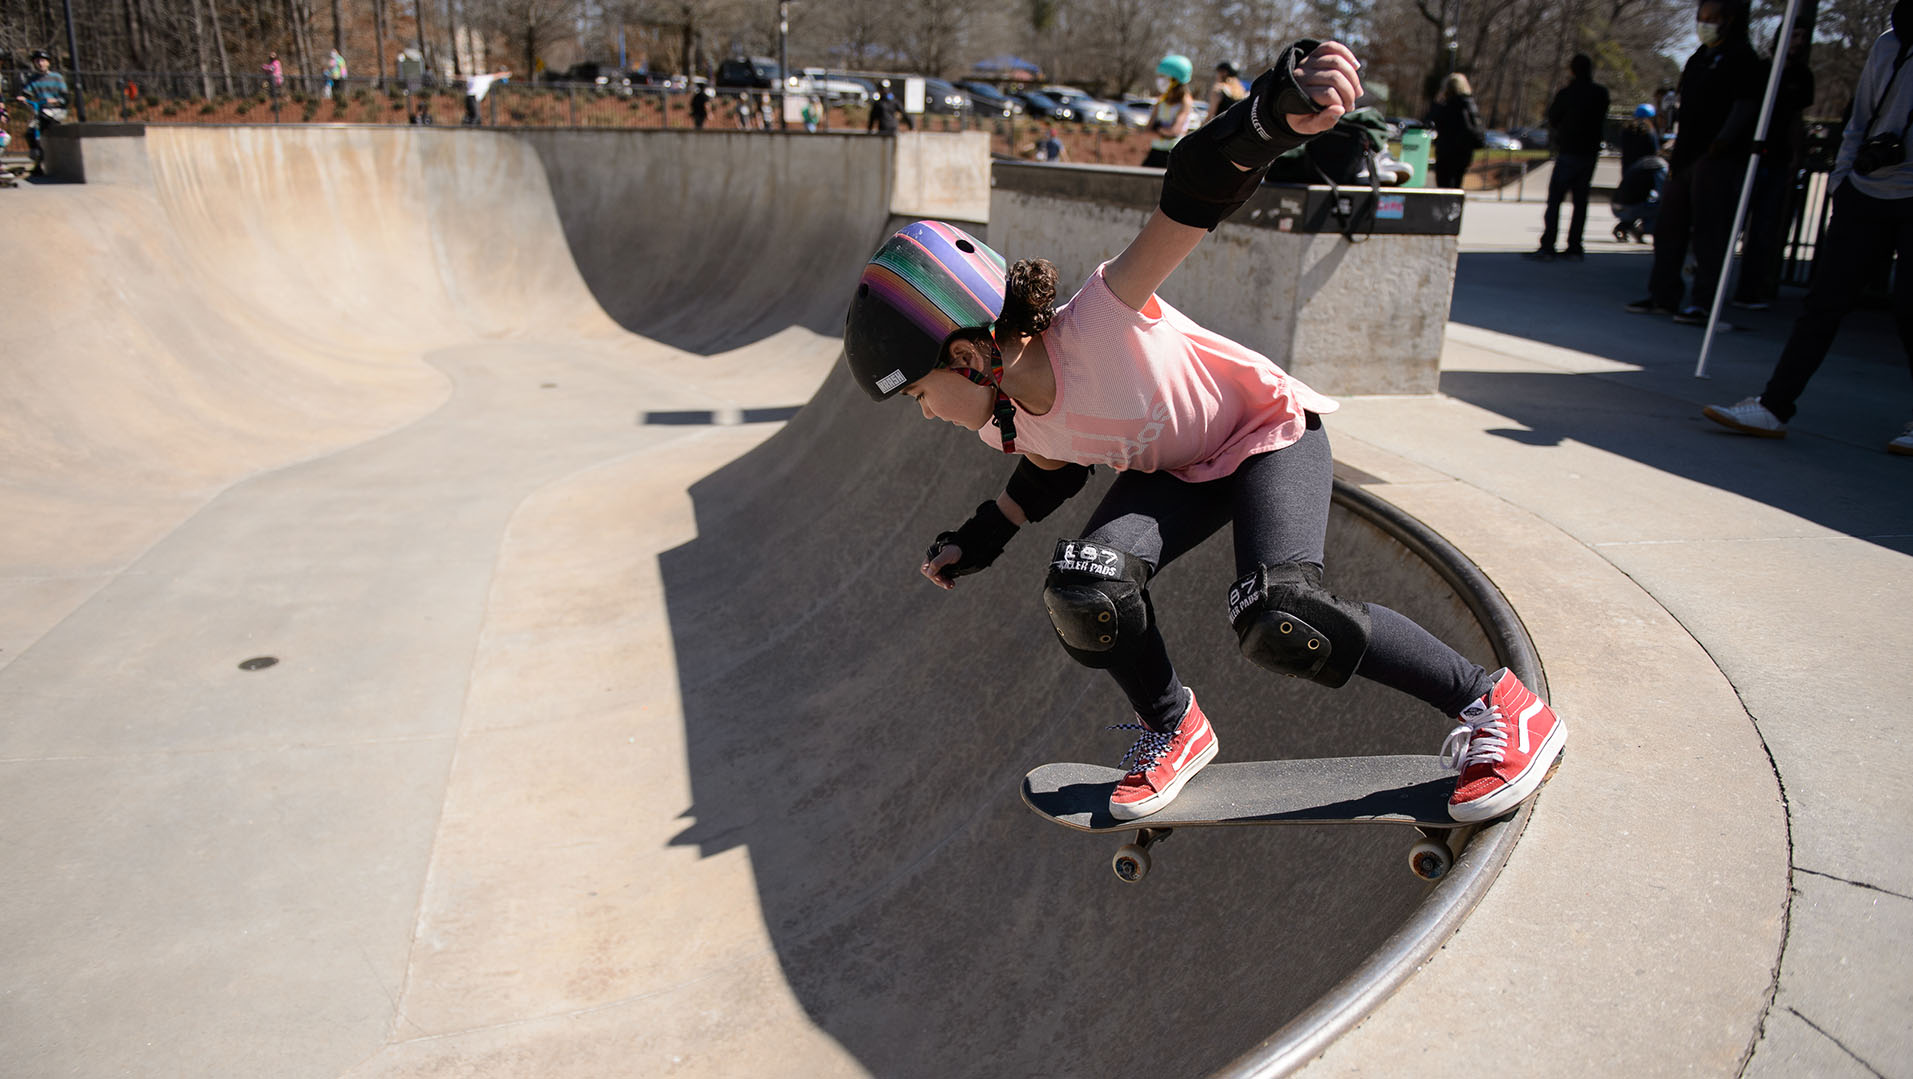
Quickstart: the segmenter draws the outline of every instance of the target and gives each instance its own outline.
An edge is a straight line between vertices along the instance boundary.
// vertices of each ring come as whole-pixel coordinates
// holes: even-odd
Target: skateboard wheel
[[[1452,868],[1453,856],[1446,843],[1430,839],[1425,839],[1414,844],[1409,853],[1409,868],[1418,878],[1429,881],[1439,880]]]
[[[1112,867],[1117,877],[1127,883],[1140,883],[1148,873],[1151,865],[1151,858],[1145,849],[1138,845],[1130,844],[1124,846],[1117,851],[1112,860]]]

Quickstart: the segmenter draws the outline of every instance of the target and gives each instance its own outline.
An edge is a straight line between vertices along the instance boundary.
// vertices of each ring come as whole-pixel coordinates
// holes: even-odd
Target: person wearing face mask
[[[1741,185],[1764,94],[1768,67],[1748,41],[1746,0],[1704,0],[1698,9],[1696,27],[1701,44],[1684,67],[1679,86],[1679,113],[1675,144],[1669,157],[1670,173],[1661,198],[1648,296],[1627,305],[1629,312],[1672,314],[1678,323],[1705,326],[1728,248]],[[1696,263],[1691,299],[1685,290],[1682,271],[1691,244]]]
[[[1913,164],[1904,145],[1913,128],[1913,0],[1900,0],[1891,12],[1890,30],[1874,42],[1855,89],[1853,105],[1828,184],[1833,193],[1833,216],[1815,254],[1813,281],[1800,314],[1763,392],[1731,406],[1707,405],[1702,414],[1735,432],[1769,438],[1782,438],[1797,409],[1795,404],[1824,360],[1839,327],[1880,258],[1891,249],[1898,257],[1891,308],[1902,347],[1913,372],[1913,259]],[[1913,421],[1885,446],[1891,454],[1913,456]]]

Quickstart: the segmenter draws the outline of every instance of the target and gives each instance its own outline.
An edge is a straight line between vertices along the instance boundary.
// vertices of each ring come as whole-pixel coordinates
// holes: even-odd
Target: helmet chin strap
[[[960,373],[975,385],[991,387],[995,394],[992,423],[1000,430],[1002,450],[1007,454],[1015,454],[1015,405],[1002,389],[1002,381],[1004,369],[1002,353],[994,338],[992,326],[992,335],[986,342],[991,360],[991,366],[989,375],[967,368],[959,368]]]

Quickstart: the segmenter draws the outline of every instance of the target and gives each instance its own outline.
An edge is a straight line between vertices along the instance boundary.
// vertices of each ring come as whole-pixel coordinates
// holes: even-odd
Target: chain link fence
[[[276,84],[264,73],[224,75],[171,72],[82,72],[68,80],[83,89],[88,121],[160,124],[345,124],[687,130],[772,133],[865,133],[868,127],[870,107],[858,100],[724,88],[711,93],[701,126],[694,115],[692,89],[678,86],[496,83],[472,109],[461,80],[426,77],[409,87],[398,79],[349,77],[333,83],[321,77],[287,76]],[[1128,124],[1054,122],[1026,116],[963,110],[912,115],[916,131],[985,131],[992,135],[992,151],[1006,157],[1033,157],[1038,143],[1053,128],[1065,149],[1065,160],[1078,163],[1139,164],[1147,152],[1149,136]],[[21,151],[30,112],[15,102],[7,125]]]

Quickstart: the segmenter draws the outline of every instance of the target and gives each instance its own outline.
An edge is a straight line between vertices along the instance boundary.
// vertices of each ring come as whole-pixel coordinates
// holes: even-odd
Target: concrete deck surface
[[[329,132],[231,135],[153,140],[155,181],[13,191],[48,259],[124,270],[23,281],[6,314],[70,309],[61,345],[4,368],[6,545],[0,637],[0,817],[9,823],[0,922],[13,946],[0,983],[0,1055],[22,1074],[1000,1074],[1000,1060],[1051,1060],[1062,1075],[1134,1026],[1099,982],[1055,984],[1062,958],[993,976],[1057,935],[1056,917],[1099,935],[1143,933],[1182,892],[1131,903],[1075,836],[1026,847],[1027,813],[937,803],[907,829],[930,844],[898,850],[847,824],[854,784],[824,768],[793,779],[767,753],[775,717],[846,708],[878,687],[765,680],[763,668],[894,646],[926,601],[899,578],[895,611],[845,603],[881,550],[913,544],[995,481],[937,469],[956,442],[918,443],[910,468],[961,489],[934,497],[872,465],[869,445],[814,436],[871,422],[855,394],[820,393],[783,438],[728,469],[780,425],[699,422],[784,413],[813,394],[836,352],[810,288],[755,307],[724,291],[709,327],[608,284],[550,192],[590,182],[475,132],[356,134],[341,177],[300,160],[342,154]],[[1757,390],[1799,294],[1722,338],[1708,383],[1687,376],[1700,332],[1619,311],[1645,281],[1644,249],[1611,244],[1597,206],[1585,264],[1531,265],[1540,205],[1470,201],[1440,396],[1348,399],[1332,424],[1340,474],[1421,517],[1480,563],[1527,621],[1572,734],[1569,757],[1489,897],[1440,955],[1309,1069],[1320,1074],[1479,1075],[1483,1054],[1526,1074],[1913,1075],[1907,674],[1913,516],[1906,466],[1880,449],[1913,413],[1913,390],[1881,313],[1854,316],[1786,442],[1755,442],[1711,430],[1697,406]],[[856,708],[839,738],[932,771],[953,752],[1012,795],[1024,758],[1092,750],[1031,733],[1004,746]],[[1008,630],[1054,725],[1081,729],[1110,704],[1020,623]],[[899,675],[907,713],[1000,722],[999,689],[929,671]],[[835,216],[845,200],[805,204],[820,275],[882,234],[882,212]],[[766,563],[827,510],[896,527],[805,551],[793,574]],[[1303,911],[1326,852],[1255,847],[1237,862],[1270,862]],[[1241,946],[1243,971],[1274,986],[1315,976],[1308,956]],[[1054,909],[991,910],[989,894],[1039,883],[1062,896]],[[946,1025],[932,984],[954,977],[971,991]],[[1050,1002],[1058,1016],[993,1014],[990,998]],[[787,198],[801,166],[767,161],[762,182]],[[924,866],[1002,865],[1012,873],[970,882]],[[835,821],[834,860],[817,862],[816,824]],[[692,274],[667,283],[695,295],[727,282]],[[711,211],[678,187],[664,211]],[[283,659],[265,673],[234,666],[263,652]],[[309,259],[258,258],[326,241]],[[865,480],[817,489],[816,470]],[[752,154],[790,140],[725,140]],[[1349,943],[1324,922],[1321,954]]]
[[[1726,679],[1737,701],[1712,700],[1705,669],[1690,676],[1672,655],[1642,656],[1632,669],[1608,666],[1625,633],[1591,627],[1605,609],[1581,596],[1512,595],[1535,635],[1577,737],[1639,711],[1616,769],[1678,769],[1669,779],[1703,816],[1735,799],[1720,782],[1721,746],[1670,752],[1707,708],[1743,710],[1785,793],[1787,820],[1785,947],[1776,964],[1773,998],[1744,1075],[1913,1075],[1913,978],[1901,960],[1913,945],[1912,814],[1905,635],[1913,626],[1904,598],[1913,593],[1913,460],[1888,456],[1882,447],[1913,415],[1913,385],[1885,310],[1851,316],[1784,442],[1736,437],[1702,418],[1699,407],[1759,392],[1803,295],[1791,288],[1772,312],[1728,311],[1740,329],[1717,338],[1707,381],[1691,377],[1702,330],[1620,310],[1645,290],[1648,248],[1608,241],[1612,218],[1597,204],[1589,226],[1587,262],[1538,264],[1518,258],[1537,244],[1542,203],[1470,200],[1440,398],[1348,401],[1335,425],[1384,461],[1385,493],[1467,548],[1505,588],[1544,567],[1501,568],[1492,537],[1475,538],[1449,487],[1530,513],[1652,597]],[[1455,1045],[1416,1043],[1412,1019],[1516,982],[1507,967],[1552,962],[1582,945],[1570,937],[1545,956],[1498,956],[1488,935],[1498,915],[1549,918],[1516,902],[1537,858],[1574,857],[1572,840],[1550,846],[1531,828],[1517,862],[1445,955],[1316,1066],[1321,1072],[1383,1074],[1408,1059],[1424,1074],[1463,1074],[1476,1047],[1521,1059],[1536,1027],[1565,1022],[1587,1030],[1585,1062],[1556,1061],[1561,1073],[1669,1073],[1693,1067],[1661,1022],[1596,1037],[1610,1015],[1604,1002],[1549,993],[1544,971],[1485,1030],[1456,1015],[1467,1036]],[[1693,827],[1678,815],[1621,802],[1580,824],[1585,844],[1613,843],[1601,856],[1631,858],[1633,835]],[[1610,711],[1579,710],[1562,698],[1619,678]],[[1698,993],[1714,988],[1724,972],[1707,965],[1682,973]],[[1610,887],[1598,858],[1588,859],[1581,887],[1596,894]],[[1683,993],[1659,999],[1672,1024],[1694,1005]],[[1555,824],[1552,786],[1534,827]],[[1603,641],[1584,651],[1574,634],[1591,630]],[[1361,464],[1344,437],[1337,458]],[[1613,992],[1627,996],[1644,988],[1624,979]]]

